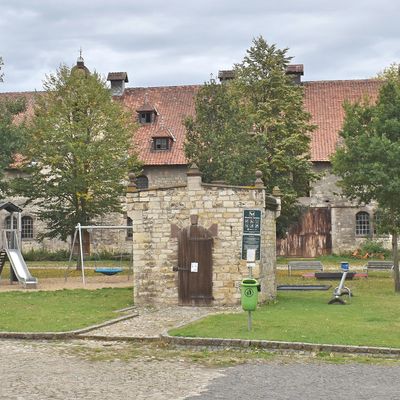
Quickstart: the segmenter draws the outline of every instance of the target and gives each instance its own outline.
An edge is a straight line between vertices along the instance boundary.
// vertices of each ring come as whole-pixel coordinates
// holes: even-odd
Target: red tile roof
[[[367,80],[327,81],[304,82],[305,96],[305,108],[312,116],[312,123],[318,126],[312,135],[311,146],[311,160],[315,162],[320,161],[329,161],[330,157],[335,150],[339,136],[338,134],[342,126],[344,118],[343,102],[346,100],[352,102],[363,99],[366,94],[375,102],[382,82],[375,79]]]
[[[182,122],[188,116],[193,116],[195,96],[201,86],[172,86],[170,87],[127,88],[120,100],[130,111],[134,120],[138,122],[138,111],[145,105],[157,111],[155,123],[139,125],[135,140],[142,162],[146,165],[186,165],[184,150],[185,129]],[[305,108],[312,116],[312,123],[319,127],[312,133],[311,148],[311,160],[315,162],[322,161],[329,161],[330,155],[334,152],[338,139],[338,133],[342,126],[344,117],[344,111],[342,105],[345,100],[353,102],[362,99],[366,94],[375,102],[382,81],[370,79],[368,80],[329,81],[312,81],[303,83],[305,92]],[[153,152],[151,144],[152,138],[168,136],[166,132],[170,133],[175,140],[170,150]],[[28,101],[28,115],[32,115],[33,92],[25,93],[1,93],[0,98],[4,96],[14,98],[22,96],[26,97]]]
[[[137,121],[137,111],[145,103],[155,108],[158,114],[154,123],[140,125],[135,137],[135,141],[142,161],[145,165],[183,165],[187,163],[184,153],[185,128],[182,121],[188,116],[194,115],[194,102],[195,96],[200,86],[172,86],[170,87],[159,87],[126,89],[122,98],[123,104],[132,112],[133,118]],[[161,132],[169,131],[175,139],[170,150],[160,151],[156,152],[152,151],[151,143],[152,137],[160,137]]]

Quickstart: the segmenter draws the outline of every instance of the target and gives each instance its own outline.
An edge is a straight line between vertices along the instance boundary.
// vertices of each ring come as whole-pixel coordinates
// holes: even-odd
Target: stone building
[[[133,222],[133,259],[135,304],[154,304],[209,305],[213,304],[224,305],[238,304],[240,297],[239,282],[249,274],[244,253],[247,249],[244,239],[244,210],[259,210],[261,218],[259,249],[259,256],[252,274],[261,282],[261,302],[275,297],[275,256],[276,242],[275,219],[279,215],[280,207],[279,199],[266,195],[260,176],[253,187],[242,187],[219,184],[206,184],[202,182],[200,173],[197,168],[189,168],[185,184],[171,186],[154,187],[147,189],[138,189],[134,183],[129,188],[127,196],[127,213]]]
[[[303,86],[305,97],[305,107],[312,117],[312,122],[318,127],[311,135],[311,161],[316,171],[323,172],[322,178],[311,186],[309,196],[299,200],[307,208],[301,221],[289,230],[287,239],[278,241],[278,254],[297,256],[312,256],[353,250],[367,238],[374,237],[374,207],[370,205],[363,207],[351,203],[337,195],[336,178],[331,174],[330,157],[336,147],[344,117],[343,102],[360,100],[366,95],[375,100],[380,86],[380,81],[374,79],[339,81],[301,81],[304,71],[302,64],[288,66],[287,73],[292,76],[295,83]],[[195,97],[200,85],[138,88],[126,87],[129,81],[127,72],[112,72],[108,75],[114,100],[121,102],[132,115],[132,119],[138,122],[139,127],[134,140],[143,164],[143,172],[135,179],[139,189],[186,184],[187,162],[184,155],[185,129],[182,121],[188,116],[193,116],[195,112]],[[40,243],[36,241],[37,235],[44,228],[35,216],[34,210],[28,208],[23,211],[30,226],[30,236],[23,239],[26,247],[43,247],[49,249],[67,245],[55,241]],[[33,92],[23,93],[0,93],[0,98],[24,96],[28,101],[28,114],[32,112]],[[132,223],[127,213],[117,216],[107,216],[106,220],[117,218],[116,223],[123,225]],[[231,71],[221,71],[219,77],[222,82],[235,78]],[[10,199],[21,206],[21,199]],[[0,219],[0,224],[4,225],[6,221]],[[80,66],[84,65],[80,58]],[[8,171],[12,175],[16,171]]]
[[[354,251],[367,239],[383,239],[374,234],[375,206],[371,204],[361,206],[341,196],[337,183],[338,178],[332,174],[331,169],[330,157],[334,152],[339,140],[339,132],[342,126],[345,115],[343,105],[344,101],[353,102],[359,101],[367,96],[374,102],[377,98],[381,81],[374,79],[361,80],[325,81],[304,82],[305,106],[312,116],[312,123],[318,126],[311,136],[311,160],[315,171],[320,174],[321,178],[312,184],[308,196],[298,199],[306,208],[305,212],[299,223],[291,228],[285,240],[278,241],[278,254],[285,255],[312,257],[322,254],[350,252]]]

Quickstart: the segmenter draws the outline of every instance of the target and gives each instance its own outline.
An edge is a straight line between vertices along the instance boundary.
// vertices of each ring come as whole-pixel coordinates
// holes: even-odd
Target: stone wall
[[[374,214],[377,207],[376,204],[360,205],[341,196],[341,189],[337,186],[338,177],[331,173],[331,164],[327,162],[314,163],[314,170],[321,175],[320,179],[313,183],[310,192],[310,197],[306,198],[301,198],[300,202],[304,205],[312,207],[327,207],[331,210],[332,234],[332,252],[338,254],[346,252],[352,252],[358,248],[367,239],[372,239],[380,242],[386,247],[390,248],[391,240],[390,236],[379,236],[374,233]],[[361,211],[366,211],[370,217],[371,234],[366,236],[356,235],[356,214]]]
[[[219,305],[236,304],[240,301],[239,283],[248,273],[246,262],[241,259],[241,242],[243,230],[243,209],[260,209],[262,213],[261,261],[256,263],[254,274],[262,283],[261,302],[275,297],[275,220],[277,212],[266,208],[266,195],[263,187],[238,187],[223,185],[202,184],[200,175],[188,175],[187,184],[166,188],[155,188],[137,191],[133,189],[127,196],[127,214],[133,219],[133,265],[135,281],[134,285],[135,289],[134,295],[136,304],[150,304],[155,303],[178,304],[178,273],[173,270],[177,266],[178,254],[178,240],[171,230],[173,226],[183,229],[190,225],[190,215],[197,215],[199,225],[205,228],[217,225],[217,233],[214,239],[213,254],[213,291],[214,303]],[[269,201],[276,204],[280,202],[269,197]]]
[[[145,166],[143,170],[143,174],[148,178],[149,183],[149,187],[163,187],[184,184],[186,184],[187,178],[186,174],[187,170],[187,165],[163,165],[161,166]]]

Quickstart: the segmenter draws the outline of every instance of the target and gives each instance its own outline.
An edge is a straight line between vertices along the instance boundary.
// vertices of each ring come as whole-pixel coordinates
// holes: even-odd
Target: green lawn
[[[347,285],[354,293],[351,303],[346,305],[331,305],[327,304],[333,293],[333,287],[338,285],[337,281],[329,282],[304,279],[298,276],[288,278],[286,272],[281,271],[277,274],[279,283],[321,284],[330,283],[334,286],[328,291],[309,292],[291,291],[279,291],[277,301],[260,307],[253,314],[253,332],[247,332],[247,313],[212,316],[179,329],[172,330],[170,334],[180,336],[258,339],[286,341],[297,341],[313,343],[342,344],[400,347],[400,296],[393,293],[393,282],[389,272],[377,272],[367,279],[348,281]]]
[[[82,328],[120,316],[114,311],[133,305],[133,295],[132,288],[106,288],[108,289],[86,290],[82,289],[74,290],[43,291],[33,292],[28,291],[22,292],[6,292],[0,293],[0,331],[15,332],[39,332],[43,331],[54,332],[67,331]]]

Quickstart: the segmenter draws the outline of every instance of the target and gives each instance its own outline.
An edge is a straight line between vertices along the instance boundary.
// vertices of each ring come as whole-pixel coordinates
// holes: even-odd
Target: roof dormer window
[[[139,122],[142,124],[146,124],[152,123],[154,119],[153,117],[154,113],[152,112],[140,112],[139,115]]]
[[[171,143],[171,139],[167,137],[158,137],[154,138],[153,139],[153,150],[159,151],[168,150],[169,150],[171,146],[170,141]]]
[[[143,104],[140,108],[136,110],[138,114],[138,118],[140,123],[143,124],[149,124],[154,123],[158,114],[158,113],[155,107],[148,104]]]

